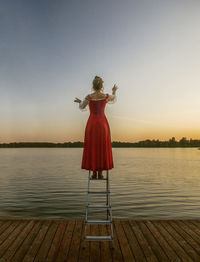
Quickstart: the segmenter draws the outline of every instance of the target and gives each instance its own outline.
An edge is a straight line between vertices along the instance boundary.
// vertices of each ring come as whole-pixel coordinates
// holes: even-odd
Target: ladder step
[[[85,224],[112,224],[112,221],[108,220],[89,220],[85,221]]]
[[[88,191],[89,194],[110,194],[110,191]]]
[[[85,240],[94,241],[112,241],[113,240],[112,236],[85,236]]]
[[[92,205],[88,205],[87,207],[86,205],[86,208],[90,208],[99,209],[111,209],[111,206],[107,205],[101,206]]]

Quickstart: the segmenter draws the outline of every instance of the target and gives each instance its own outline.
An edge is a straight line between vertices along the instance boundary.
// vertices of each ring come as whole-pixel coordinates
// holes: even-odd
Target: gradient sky
[[[110,93],[114,83],[118,86],[116,103],[107,105],[105,112],[110,125],[112,141],[137,141],[147,139],[154,139],[167,140],[173,136],[178,140],[183,137],[200,139],[200,20],[199,16],[200,6],[200,1],[176,0],[158,1],[146,0],[78,0],[23,0],[5,0],[0,3],[0,135],[0,143],[7,142],[24,142],[45,141],[50,142],[83,141],[85,127],[89,114],[89,109],[83,112],[79,110],[78,104],[73,102],[76,97],[83,99],[87,94],[92,92],[92,81],[95,75],[101,76],[104,81],[104,93]]]

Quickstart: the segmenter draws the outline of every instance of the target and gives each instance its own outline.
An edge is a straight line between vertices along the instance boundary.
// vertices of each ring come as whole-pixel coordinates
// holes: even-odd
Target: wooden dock
[[[61,262],[65,261],[69,262],[78,261],[84,262],[91,261],[99,262],[116,261],[132,262],[133,261],[150,261],[154,262],[171,261],[175,262],[182,261],[195,261],[200,262],[200,220],[131,220],[113,219],[115,249],[112,249],[112,242],[89,242],[83,240],[84,232],[84,224],[83,220],[29,220],[21,219],[19,220],[0,220],[0,262],[47,262]],[[88,229],[91,235],[104,235],[109,233],[109,225],[90,225]]]

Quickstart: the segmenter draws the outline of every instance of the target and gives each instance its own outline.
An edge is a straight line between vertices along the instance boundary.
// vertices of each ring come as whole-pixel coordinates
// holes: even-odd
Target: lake
[[[114,168],[109,171],[110,177],[112,210],[113,218],[146,219],[181,219],[200,218],[200,151],[195,148],[113,148]],[[81,169],[82,152],[83,148],[0,148],[0,219],[24,218],[43,219],[81,219],[85,217],[86,194],[88,179],[88,171]],[[91,187],[96,188],[105,187],[105,181],[91,181]],[[90,199],[99,204],[106,200],[101,197]],[[96,212],[89,212],[92,218],[103,215],[102,213]],[[103,175],[107,175],[104,170]]]

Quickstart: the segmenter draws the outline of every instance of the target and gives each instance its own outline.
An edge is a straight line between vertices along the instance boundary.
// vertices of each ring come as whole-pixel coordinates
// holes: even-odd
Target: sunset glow
[[[112,141],[128,141],[132,142],[147,139],[167,140],[173,136],[177,139],[184,137],[196,139],[200,139],[200,73],[200,22],[199,17],[200,1],[155,1],[151,0],[141,1],[88,1],[48,1],[4,1],[1,8],[0,83],[0,117],[1,121],[0,138],[0,143],[27,141],[33,142],[44,141],[54,142],[77,141],[83,141],[85,127],[90,111],[81,112],[78,107],[78,103],[73,102],[76,97],[82,99],[91,92],[92,80],[95,75],[101,76],[104,81],[104,93],[110,93],[114,83],[118,86],[116,103],[107,105],[105,112],[110,125]]]

